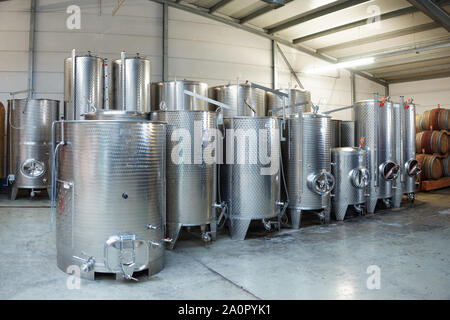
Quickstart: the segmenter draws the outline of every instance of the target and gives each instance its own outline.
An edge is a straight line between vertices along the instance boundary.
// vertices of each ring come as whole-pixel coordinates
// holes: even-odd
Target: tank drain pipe
[[[364,212],[363,211],[363,207],[362,204],[354,204],[353,206],[355,210],[359,212],[360,213]]]
[[[228,209],[227,204],[224,202],[220,202],[222,203],[214,203],[213,206],[216,209],[220,209],[221,211],[216,223],[218,229],[222,229],[225,225],[226,221],[228,217],[227,213]],[[221,223],[222,219],[224,221]]]
[[[390,208],[391,204],[391,203],[390,199],[386,198],[384,199],[382,199],[382,200],[386,207]]]

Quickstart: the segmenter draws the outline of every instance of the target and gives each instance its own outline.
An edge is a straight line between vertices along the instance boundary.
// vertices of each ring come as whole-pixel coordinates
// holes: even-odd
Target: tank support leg
[[[50,200],[52,200],[52,187],[51,186],[46,188],[47,190],[48,195]]]
[[[299,229],[301,224],[301,220],[302,212],[301,210],[293,210],[293,209],[289,211],[289,212],[291,224],[290,223],[291,228],[295,229]]]
[[[235,219],[230,219],[230,228],[231,238],[234,240],[244,240],[246,236],[251,220]]]
[[[173,249],[178,238],[182,227],[182,224],[172,223],[167,223],[167,236],[173,241],[167,244],[167,249],[172,250],[174,250]]]
[[[211,238],[214,242],[216,240],[217,236],[217,221],[216,214],[215,211],[212,215],[211,221],[210,224],[210,230]]]
[[[392,201],[394,208],[400,208],[403,195],[401,192],[395,192],[393,196]]]
[[[331,200],[329,200],[328,203],[327,207],[325,208],[323,213],[324,215],[324,222],[325,224],[329,224],[330,223],[331,209]]]
[[[376,206],[378,198],[367,198],[366,205],[367,209],[367,212],[373,214],[375,211]]]
[[[11,186],[11,190],[10,199],[14,201],[14,199],[15,201],[18,193],[18,188]]]
[[[336,206],[335,205],[334,210],[335,216],[337,221],[343,221],[345,217],[348,206],[347,204],[340,204]]]

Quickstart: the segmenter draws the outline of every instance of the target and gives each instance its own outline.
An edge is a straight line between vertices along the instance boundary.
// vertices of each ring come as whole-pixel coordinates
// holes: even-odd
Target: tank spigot
[[[95,263],[95,259],[93,257],[89,257],[81,266],[81,270],[84,272],[89,272],[93,270]]]
[[[211,236],[210,232],[203,232],[201,235],[202,240],[205,242],[211,242],[212,239]]]
[[[158,229],[158,227],[156,226],[150,225],[152,224],[147,224],[146,227],[147,229],[154,230]]]

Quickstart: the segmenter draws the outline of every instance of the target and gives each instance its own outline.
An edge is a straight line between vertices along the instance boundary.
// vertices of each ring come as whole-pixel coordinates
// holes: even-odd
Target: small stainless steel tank
[[[359,143],[360,142],[355,139],[355,121],[350,120],[352,121],[342,121],[341,124],[341,146],[344,147],[358,147],[357,143]]]
[[[278,89],[278,91],[285,93],[289,95],[289,97],[283,98],[277,95],[270,92],[266,92],[268,115],[273,116],[282,116],[283,112],[282,108],[285,107],[285,115],[297,114],[298,108],[301,107],[304,113],[311,112],[312,110],[311,96],[309,91],[305,90],[297,89]]]
[[[393,120],[394,138],[393,144],[394,154],[394,161],[399,164],[400,168],[399,172],[399,176],[395,181],[395,186],[393,199],[394,207],[400,207],[403,194],[406,194],[410,200],[414,200],[415,196],[415,183],[417,176],[420,172],[420,166],[418,162],[415,158],[415,151],[416,146],[415,141],[415,106],[411,103],[403,103],[403,97],[401,97],[400,103],[393,104],[393,112],[394,116]]]
[[[176,81],[157,82],[151,84],[151,111],[161,110],[161,103],[164,102],[163,108],[170,111],[175,110],[195,110],[206,111],[210,110],[212,111],[216,110],[216,107],[209,109],[208,102],[188,95],[183,92],[186,90],[208,98],[208,85],[202,82],[186,80],[174,80]]]
[[[150,113],[144,113],[132,111],[110,110],[100,110],[102,111],[92,112],[85,115],[85,120],[150,120]]]
[[[230,84],[228,85],[218,86],[211,88],[209,94],[210,98],[225,104],[231,107],[231,109],[223,109],[223,117],[246,116],[266,116],[266,91],[258,88],[251,87],[250,84]]]
[[[331,151],[330,147],[331,141],[331,122],[330,116],[317,113],[303,113],[303,139],[302,184],[302,192],[299,210],[296,212],[291,211],[291,226],[295,228],[300,228],[302,211],[315,211],[319,216],[322,222],[329,222],[331,206],[330,199],[330,194],[334,187],[335,182],[331,172]]]
[[[342,142],[341,141],[341,127],[342,121],[340,120],[335,119],[331,119],[331,148],[336,148],[341,147]]]
[[[65,59],[64,80],[64,118],[67,120],[77,120],[82,119],[84,114],[96,110],[104,109],[105,70],[104,68],[105,60],[90,54],[84,55],[75,55],[74,52],[72,57]]]
[[[251,221],[256,220],[261,220],[268,231],[273,224],[269,219],[280,216],[282,204],[280,200],[280,172],[279,119],[272,117],[233,117],[224,119],[224,126],[226,133],[224,146],[226,162],[222,167],[221,174],[221,189],[222,199],[227,204],[229,227],[232,239],[239,240],[244,240]],[[262,159],[261,152],[266,156],[270,155],[270,159]],[[280,225],[279,220],[274,224]],[[248,144],[245,142],[248,137]]]
[[[348,207],[349,205],[353,205],[356,210],[362,213],[363,209],[361,205],[365,203],[365,189],[369,183],[370,177],[369,172],[365,166],[366,164],[366,152],[364,149],[351,147],[343,147],[339,148],[334,148],[331,150],[332,164],[332,173],[335,179],[335,186],[332,199],[332,209],[338,221],[343,221]]]
[[[151,82],[151,65],[150,60],[146,59],[138,54],[133,57],[126,57],[123,53],[123,59],[115,60],[112,65],[112,71],[113,101],[110,109],[143,112],[150,112],[150,94],[151,90],[150,86]],[[123,60],[125,65],[124,70],[122,67]]]
[[[182,227],[189,227],[200,226],[203,241],[215,240],[216,232],[215,207],[216,203],[217,163],[217,113],[206,111],[179,110],[177,111],[156,111],[151,114],[151,119],[167,122],[167,168],[166,172],[167,186],[167,234],[173,241],[170,245],[170,250],[174,247]],[[206,229],[209,224],[210,232]]]
[[[52,122],[58,120],[59,116],[59,101],[44,99],[15,99],[8,101],[7,132],[7,157],[9,181],[11,182],[11,199],[14,200],[17,195],[18,189],[31,189],[31,196],[35,195],[35,189],[49,189],[51,184],[51,157],[52,143],[51,138]]]
[[[372,213],[374,212],[378,199],[383,199],[386,204],[390,204],[387,198],[392,197],[392,181],[395,180],[398,174],[398,166],[392,161],[393,157],[393,147],[392,143],[393,139],[393,121],[392,104],[389,102],[381,102],[377,100],[366,100],[358,102],[353,105],[353,116],[356,125],[355,136],[361,138],[362,146],[367,152],[367,168],[370,174],[370,182],[367,191],[368,195],[367,199],[367,212]]]
[[[81,277],[94,280],[96,273],[108,273],[115,274],[117,279],[133,279],[133,272],[148,270],[149,275],[157,273],[164,267],[164,231],[165,221],[165,198],[166,124],[144,121],[80,120],[82,121],[60,121],[55,123],[55,174],[53,182],[54,207],[56,219],[57,266],[65,272],[71,272],[70,266],[75,265],[81,268]]]

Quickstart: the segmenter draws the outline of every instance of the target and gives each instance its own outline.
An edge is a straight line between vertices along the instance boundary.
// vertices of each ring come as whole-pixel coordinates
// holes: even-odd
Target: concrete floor
[[[327,226],[312,225],[298,230],[283,229],[280,233],[266,233],[260,230],[252,231],[246,241],[234,242],[223,232],[215,243],[205,246],[197,239],[193,238],[178,242],[176,250],[167,252],[165,270],[148,280],[137,282],[119,282],[109,279],[92,281],[82,280],[80,289],[68,290],[66,283],[69,277],[56,267],[55,233],[49,231],[49,201],[41,199],[8,201],[5,195],[0,195],[0,299],[450,299],[450,188],[428,193],[419,193],[413,209],[404,203],[402,209],[379,211],[374,215],[350,218],[343,223],[333,223]],[[366,272],[369,265],[377,265],[380,269],[380,289],[368,290],[366,283],[369,276]]]

